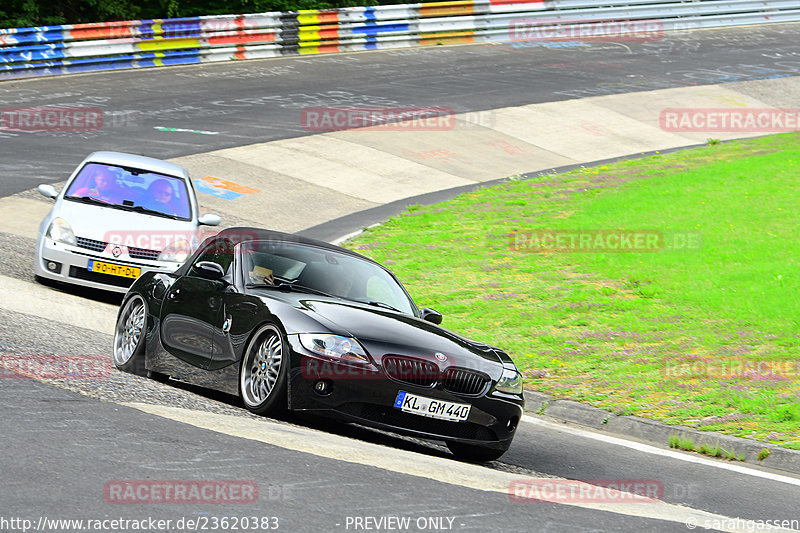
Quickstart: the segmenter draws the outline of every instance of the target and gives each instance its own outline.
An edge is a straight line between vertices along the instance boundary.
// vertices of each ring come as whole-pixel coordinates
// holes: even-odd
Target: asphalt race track
[[[42,382],[3,375],[0,386],[0,531],[22,531],[20,518],[38,525],[39,519],[165,519],[174,523],[160,530],[186,531],[174,524],[180,518],[257,517],[278,531],[533,531],[556,532],[629,531],[687,531],[687,524],[703,529],[704,519],[721,531],[748,531],[746,520],[795,520],[788,529],[798,530],[800,476],[650,447],[632,441],[624,446],[601,435],[533,416],[522,422],[510,452],[488,467],[453,461],[443,446],[361,428],[303,419],[267,420],[250,415],[233,399],[175,383],[161,384],[114,371],[109,379]],[[301,126],[300,109],[309,106],[440,106],[463,112],[647,90],[795,76],[800,74],[800,24],[680,33],[652,43],[544,44],[515,48],[510,45],[481,45],[294,58],[83,75],[0,83],[0,108],[47,106],[96,107],[104,112],[104,127],[98,131],[25,133],[0,130],[0,198],[62,180],[87,153],[101,149],[136,152],[165,159],[312,133]],[[59,292],[32,281],[33,240],[0,231],[2,300],[23,296],[34,302],[29,313],[10,312],[0,302],[0,354],[109,355],[112,336],[103,323],[90,328],[75,328],[70,313],[107,313],[119,298],[78,291]],[[257,484],[259,497],[248,503],[146,505],[111,503],[103,488],[118,480],[239,480]],[[643,481],[660,486],[659,502],[567,500],[560,503],[515,501],[506,490],[513,481],[558,479]],[[409,518],[408,527],[399,522],[376,522],[382,517]],[[74,525],[39,530],[73,531]]]

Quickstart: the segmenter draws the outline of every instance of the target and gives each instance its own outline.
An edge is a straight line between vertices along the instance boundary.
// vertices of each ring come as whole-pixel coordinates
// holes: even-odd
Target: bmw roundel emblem
[[[435,353],[435,357],[440,361],[443,362],[447,361],[447,357],[442,353],[439,352]]]

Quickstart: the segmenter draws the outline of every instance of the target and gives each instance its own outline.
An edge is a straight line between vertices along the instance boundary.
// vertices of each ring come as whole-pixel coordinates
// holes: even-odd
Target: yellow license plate
[[[141,268],[112,264],[93,260],[89,260],[87,269],[93,272],[128,278],[137,278],[141,273]]]

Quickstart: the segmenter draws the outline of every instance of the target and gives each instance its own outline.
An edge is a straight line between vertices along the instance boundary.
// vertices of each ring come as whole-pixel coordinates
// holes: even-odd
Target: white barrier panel
[[[609,2],[602,5],[590,0],[468,0],[320,10],[194,17],[175,19],[128,21],[0,30],[0,79],[124,68],[135,68],[261,58],[295,54],[333,53],[439,44],[486,42],[491,41],[510,42],[582,40],[640,40],[660,37],[658,32],[749,24],[800,21],[800,7],[797,0],[721,0],[698,2],[674,0],[636,0]]]

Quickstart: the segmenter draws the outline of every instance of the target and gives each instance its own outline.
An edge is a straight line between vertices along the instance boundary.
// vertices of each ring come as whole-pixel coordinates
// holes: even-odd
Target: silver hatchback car
[[[152,158],[116,152],[94,152],[76,168],[60,193],[52,185],[39,185],[40,194],[55,200],[55,205],[39,226],[34,265],[36,277],[124,293],[137,277],[148,271],[172,272],[180,266],[206,235],[201,235],[200,226],[217,226],[221,217],[210,214],[200,215],[196,193],[188,171],[179,165]]]

